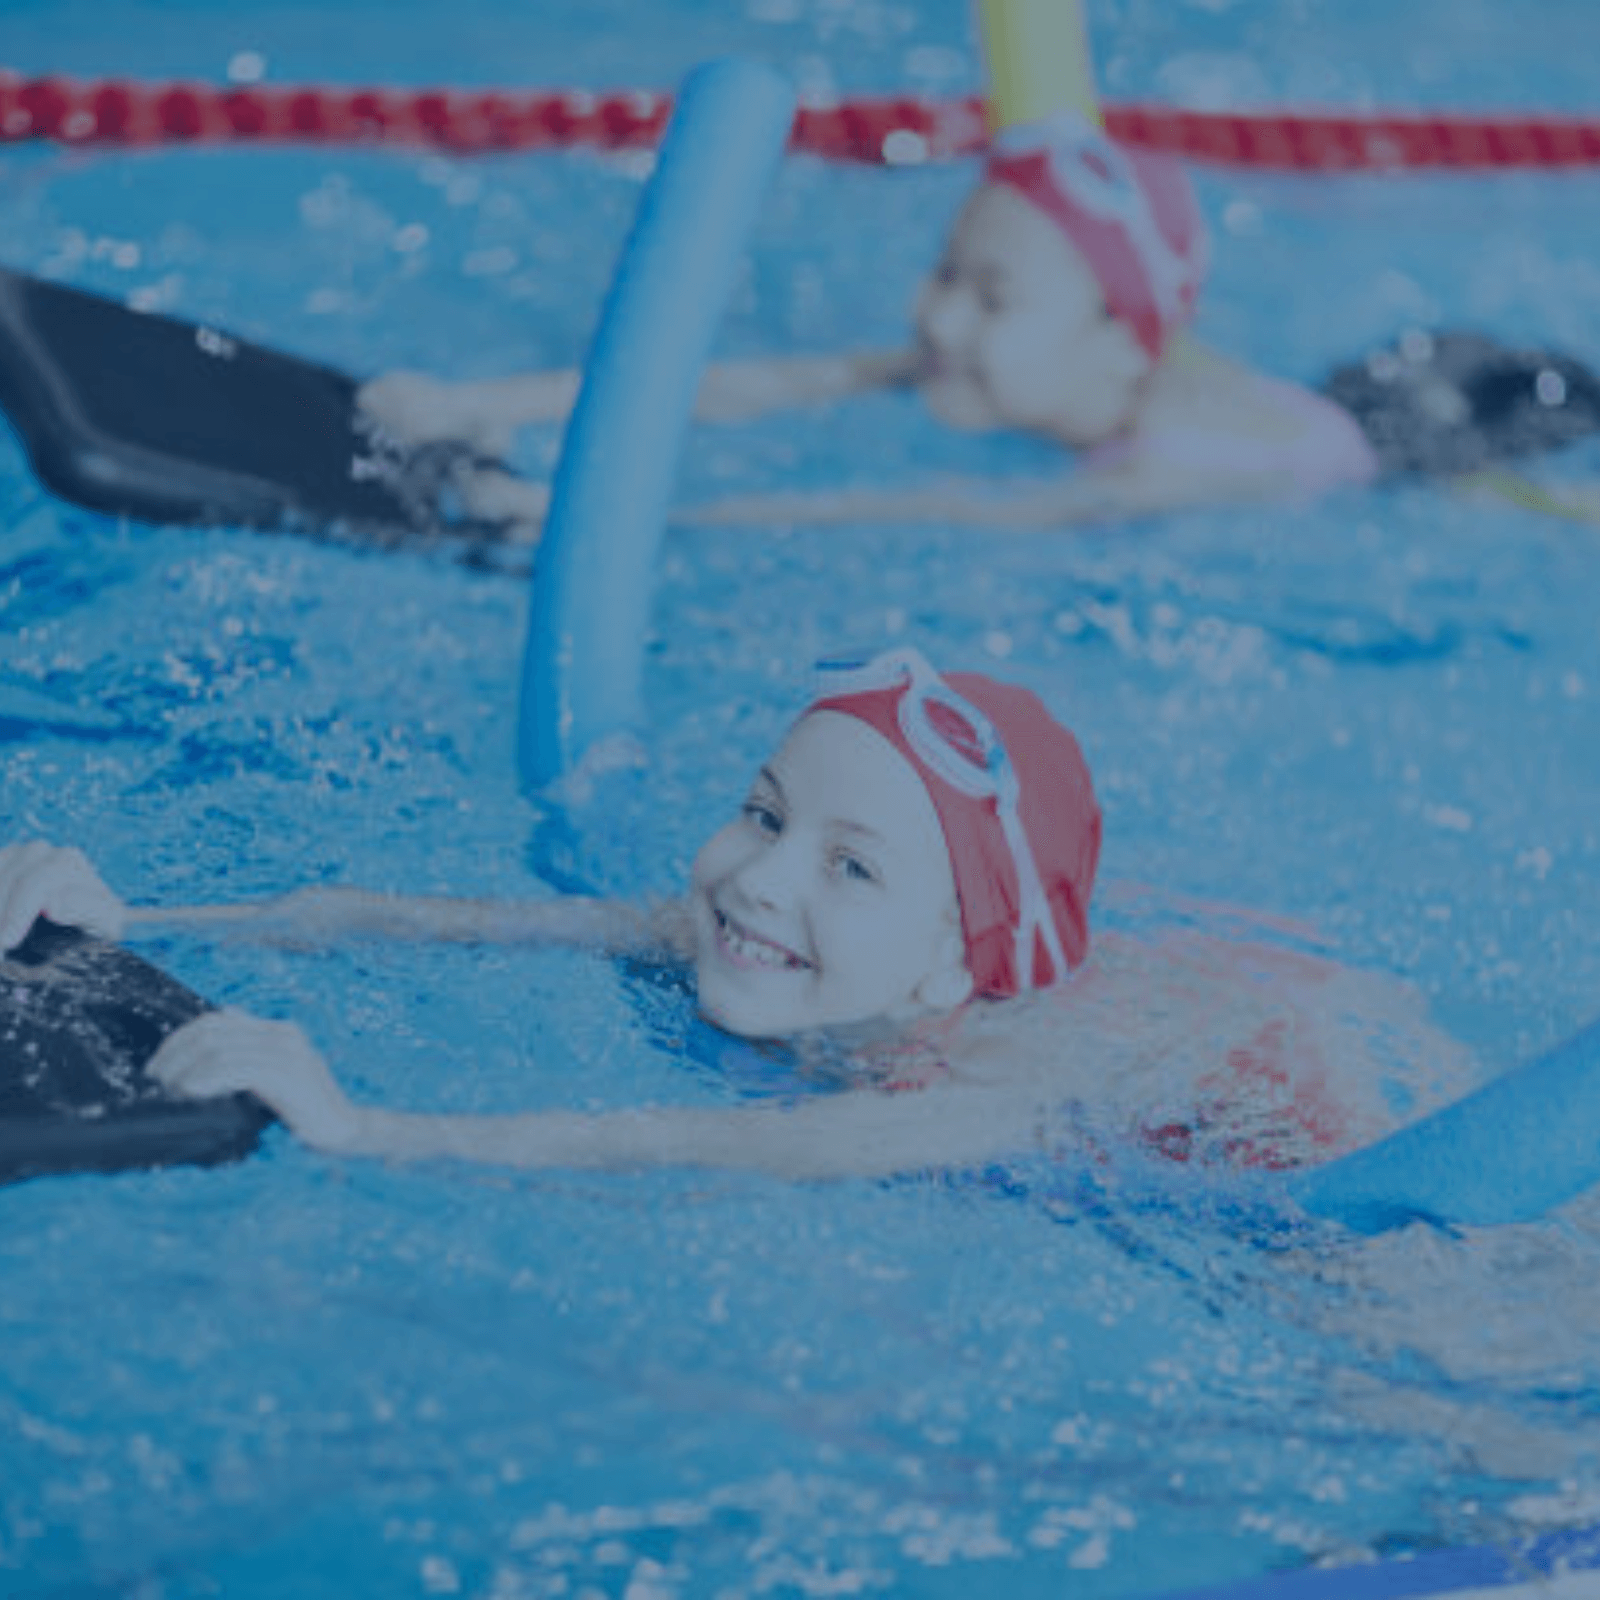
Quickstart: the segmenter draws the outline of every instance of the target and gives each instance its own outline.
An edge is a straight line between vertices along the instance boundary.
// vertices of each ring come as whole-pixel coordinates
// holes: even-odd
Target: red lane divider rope
[[[648,147],[657,141],[671,112],[670,96],[651,92],[405,90],[325,87],[231,87],[24,76],[0,69],[0,141],[48,140],[83,146],[240,141],[359,143],[391,142],[473,152],[590,147],[617,149]],[[1112,104],[1105,111],[1109,132],[1130,143],[1213,163],[1288,170],[1343,170],[1556,168],[1600,163],[1600,119],[1564,117],[1309,113],[1215,113]],[[970,96],[941,100],[881,96],[801,109],[796,118],[792,148],[831,159],[901,166],[969,154],[982,147],[985,135],[982,100]]]

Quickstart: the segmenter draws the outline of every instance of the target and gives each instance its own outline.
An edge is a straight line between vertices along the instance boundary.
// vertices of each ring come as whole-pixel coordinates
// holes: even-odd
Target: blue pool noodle
[[[1300,1172],[1291,1180],[1291,1196],[1307,1211],[1365,1233],[1376,1233],[1419,1217],[1452,1225],[1481,1226],[1534,1220],[1600,1181],[1600,1023],[1598,1019],[1555,1047],[1450,1106],[1386,1138],[1326,1165]]]
[[[776,72],[744,61],[724,60],[701,66],[686,79],[603,309],[554,480],[548,518],[535,566],[521,684],[518,757],[523,784],[536,792],[571,774],[601,742],[639,726],[642,661],[658,549],[684,438],[711,343],[755,217],[783,153],[794,112],[793,91]]]

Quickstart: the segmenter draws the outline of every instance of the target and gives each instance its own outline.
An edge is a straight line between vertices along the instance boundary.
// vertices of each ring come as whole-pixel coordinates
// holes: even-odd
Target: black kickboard
[[[356,380],[337,370],[248,342],[223,330],[128,307],[104,296],[0,268],[0,408],[11,421],[43,486],[68,501],[99,511],[161,523],[197,523],[339,532],[385,544],[438,533],[492,540],[496,525],[453,516],[446,500],[451,468],[473,457],[464,447],[447,445],[404,451],[358,419]]]
[[[53,1173],[104,1172],[178,1164],[214,1165],[248,1156],[273,1116],[258,1100],[242,1094],[203,1100],[178,1100],[145,1074],[146,1064],[169,1034],[209,1009],[207,1002],[155,966],[120,946],[39,919],[22,945],[0,958],[0,1184]]]

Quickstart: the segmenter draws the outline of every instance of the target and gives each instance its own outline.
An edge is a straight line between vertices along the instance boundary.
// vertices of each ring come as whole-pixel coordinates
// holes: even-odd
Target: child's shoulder
[[[1144,1134],[1162,1128],[1165,1153],[1260,1166],[1287,1166],[1319,1161],[1374,1139],[1464,1092],[1478,1077],[1472,1054],[1433,1025],[1421,992],[1392,975],[1360,969],[1286,942],[1178,927],[1151,932],[1102,935],[1088,964],[1068,984],[1028,1002],[991,1008],[968,1037],[976,1060],[991,1074],[1009,1057],[1008,1077],[1049,1081],[1063,1098],[1082,1102]]]
[[[1190,346],[1175,354],[1128,436],[1089,452],[1088,465],[1165,475],[1183,473],[1209,481],[1270,483],[1285,496],[1313,497],[1342,485],[1368,482],[1377,474],[1378,460],[1360,427],[1347,410],[1309,388],[1235,363],[1202,347]]]

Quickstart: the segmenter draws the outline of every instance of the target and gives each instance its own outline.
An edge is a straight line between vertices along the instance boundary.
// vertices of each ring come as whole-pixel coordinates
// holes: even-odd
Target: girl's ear
[[[917,999],[930,1009],[942,1011],[953,1010],[970,998],[973,991],[973,981],[964,964],[944,967],[924,978],[917,990]]]
[[[1101,358],[1106,376],[1114,382],[1127,385],[1131,389],[1142,384],[1149,378],[1157,364],[1129,325],[1105,310],[1096,329],[1096,336],[1100,343]]]
[[[921,1004],[933,1010],[953,1010],[972,996],[973,980],[965,962],[965,947],[957,913],[941,940],[936,964],[917,986],[916,997]]]

